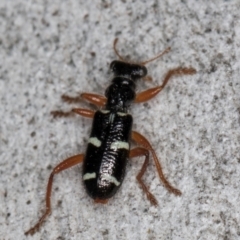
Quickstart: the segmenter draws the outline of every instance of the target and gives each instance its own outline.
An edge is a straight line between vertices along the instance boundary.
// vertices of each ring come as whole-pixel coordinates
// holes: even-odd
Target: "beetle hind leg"
[[[84,155],[83,154],[79,154],[71,157],[63,161],[54,168],[50,175],[47,187],[46,195],[45,202],[46,200],[45,212],[43,215],[35,225],[27,231],[26,230],[25,235],[33,235],[40,227],[43,223],[47,217],[51,212],[51,197],[52,187],[54,175],[59,173],[60,172],[76,165],[82,162],[84,157]]]
[[[158,203],[155,197],[154,196],[148,189],[144,183],[142,179],[142,177],[144,174],[147,168],[147,166],[149,163],[149,151],[147,149],[139,147],[138,147],[131,150],[130,151],[129,157],[132,158],[140,156],[145,156],[145,160],[140,171],[136,177],[143,190],[146,194],[148,199],[151,203],[152,204],[156,206]]]
[[[132,140],[136,142],[136,143],[144,148],[149,151],[150,151],[153,157],[154,162],[157,169],[157,170],[159,177],[163,183],[164,185],[168,190],[170,192],[178,196],[179,196],[182,194],[181,191],[176,188],[174,188],[166,178],[163,173],[161,165],[156,155],[156,154],[148,140],[143,136],[139,133],[134,131],[132,131]]]

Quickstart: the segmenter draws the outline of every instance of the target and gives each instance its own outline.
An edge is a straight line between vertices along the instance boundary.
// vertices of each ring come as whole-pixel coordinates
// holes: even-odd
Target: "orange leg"
[[[137,179],[141,186],[143,190],[146,194],[149,201],[154,205],[158,205],[156,198],[154,196],[148,189],[142,180],[142,176],[143,176],[147,168],[147,166],[149,163],[149,151],[147,149],[139,147],[138,147],[131,150],[130,151],[129,158],[132,158],[140,156],[145,156],[145,160],[143,165],[140,171],[137,176]]]
[[[79,154],[71,157],[63,161],[54,168],[50,175],[47,187],[46,196],[46,203],[45,212],[34,227],[30,228],[29,230],[25,232],[25,235],[29,235],[27,234],[33,235],[40,227],[43,223],[47,216],[50,214],[51,210],[51,195],[53,179],[54,175],[60,172],[76,165],[82,162],[84,157],[84,155],[83,154]]]
[[[72,111],[65,112],[58,110],[54,111],[51,111],[50,113],[54,118],[61,117],[70,117],[74,115]]]
[[[68,117],[73,115],[73,113],[76,113],[82,116],[90,118],[93,118],[95,113],[94,111],[88,109],[78,108],[73,108],[75,109],[71,109],[73,110],[68,112],[58,111],[52,111],[51,114],[52,114],[54,118],[59,117]]]
[[[91,93],[83,93],[82,92],[81,97],[84,99],[93,104],[97,106],[102,107],[105,105],[107,100],[106,97],[99,95]]]
[[[162,85],[157,87],[151,88],[137,94],[136,98],[135,99],[135,103],[139,103],[147,101],[156,96],[165,86],[171,77],[175,75],[191,75],[196,73],[196,70],[193,68],[177,68],[169,71],[166,75]]]
[[[84,99],[93,104],[99,107],[103,107],[106,103],[107,99],[103,96],[95,94],[89,93],[82,93],[80,96],[76,97],[71,97],[66,95],[62,95],[62,100],[68,103],[77,103]],[[93,117],[94,114],[93,111],[85,109],[73,109],[72,111],[64,112],[60,110],[54,111],[51,112],[54,118],[59,117],[68,117],[73,116],[73,112],[74,112],[83,116],[88,117]]]
[[[81,96],[73,97],[66,95],[62,95],[62,97],[61,97],[63,101],[71,104],[72,103],[77,103],[82,102],[82,100]]]
[[[85,117],[92,118],[94,117],[95,112],[91,110],[87,109],[77,108],[72,109],[73,112]]]
[[[173,193],[176,195],[181,195],[181,191],[173,187],[168,181],[165,177],[162,171],[162,168],[159,162],[155,152],[147,139],[139,133],[134,131],[132,131],[132,140],[136,142],[138,144],[152,153],[153,157],[157,170],[159,176],[164,185],[168,190],[168,191]]]

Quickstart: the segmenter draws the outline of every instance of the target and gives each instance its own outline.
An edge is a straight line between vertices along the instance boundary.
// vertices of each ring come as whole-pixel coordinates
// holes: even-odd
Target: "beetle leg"
[[[142,179],[142,177],[144,174],[147,168],[147,166],[149,162],[149,151],[147,149],[139,147],[132,149],[129,154],[129,158],[132,158],[140,156],[145,156],[145,160],[140,171],[137,176],[137,179],[143,190],[146,194],[149,201],[154,205],[158,205],[156,198],[154,196],[148,189],[144,183]]]
[[[99,107],[103,107],[106,103],[107,100],[106,97],[96,94],[90,93],[82,93],[81,96],[82,98],[95,105]]]
[[[25,232],[25,235],[29,235],[27,234],[33,235],[39,228],[43,223],[47,216],[50,214],[51,210],[51,195],[53,179],[54,175],[60,172],[76,165],[82,162],[84,157],[84,155],[83,154],[79,154],[71,157],[63,161],[54,168],[50,175],[48,182],[46,194],[46,200],[45,198],[46,203],[45,212],[34,227],[30,228],[29,230]]]
[[[73,112],[85,117],[92,118],[94,117],[95,112],[92,110],[80,108],[76,108],[72,109],[72,111]]]
[[[142,135],[140,133],[133,131],[132,132],[132,140],[136,142],[137,144],[146,149],[152,153],[156,168],[159,176],[164,185],[168,190],[168,191],[173,193],[176,195],[181,195],[181,191],[173,187],[168,181],[165,177],[162,171],[162,166],[161,168],[160,162],[159,162],[155,152],[152,147],[148,140]]]
[[[105,105],[107,100],[106,97],[100,95],[89,93],[83,93],[80,96],[76,97],[71,97],[66,95],[62,95],[62,100],[68,103],[77,103],[84,99],[93,104],[99,107],[103,107]],[[74,112],[83,116],[92,118],[94,114],[94,112],[90,110],[84,109],[74,109],[71,111],[65,112],[60,110],[54,111],[51,112],[54,118],[57,117],[69,117],[73,115],[73,111]]]
[[[61,97],[63,101],[71,104],[72,103],[77,103],[82,102],[82,100],[81,96],[73,97],[69,96],[64,94],[65,95],[61,95],[63,96]]]
[[[73,112],[74,111],[63,112],[65,111],[55,110],[57,111],[52,111],[50,112],[51,114],[54,118],[59,117],[69,117],[74,115]]]
[[[97,94],[89,93],[83,93],[79,96],[75,97],[71,97],[67,95],[62,95],[62,99],[64,102],[71,103],[78,103],[82,101],[82,99],[84,99],[93,104],[101,107],[105,105],[107,99],[105,97]]]
[[[156,96],[165,86],[171,77],[175,75],[191,75],[196,73],[196,70],[193,68],[180,68],[180,67],[175,69],[169,70],[165,77],[162,85],[157,87],[151,88],[137,94],[134,102],[137,103],[139,103],[147,101]]]
[[[81,108],[73,108],[75,109],[71,109],[73,110],[68,112],[58,111],[52,111],[51,114],[52,114],[54,118],[59,117],[68,117],[73,115],[73,113],[76,113],[80,115],[85,117],[92,118],[94,117],[95,112],[92,110]]]

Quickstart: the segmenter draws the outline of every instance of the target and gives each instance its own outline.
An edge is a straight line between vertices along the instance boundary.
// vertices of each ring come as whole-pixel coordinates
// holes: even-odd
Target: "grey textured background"
[[[137,183],[135,177],[141,166],[143,160],[139,158],[130,162],[125,180],[121,189],[106,205],[95,205],[85,192],[81,180],[81,166],[70,169],[55,177],[52,201],[53,211],[39,232],[27,239],[77,239],[94,240],[108,239],[112,240],[197,239],[240,239],[240,216],[239,211],[240,189],[240,149],[239,118],[240,98],[239,94],[240,62],[240,1],[179,1],[175,0],[135,1],[46,1],[0,0],[0,94],[1,100],[0,119],[0,240],[26,239],[23,233],[37,221],[44,207],[45,188],[52,167],[67,157],[84,151],[90,130],[91,120],[78,116],[68,119],[53,120],[49,114],[51,110],[60,109],[66,110],[74,107],[61,102],[61,94],[77,95],[81,91],[103,93],[111,78],[108,68],[111,61],[117,59],[111,47],[115,37],[119,37],[118,48],[122,55],[127,56],[136,61],[148,59],[171,45],[172,51],[160,59],[148,64],[149,72],[153,78],[153,83],[139,82],[139,90],[159,85],[168,70],[177,66],[197,68],[198,73],[193,76],[175,77],[157,97],[147,103],[133,106],[131,110],[135,119],[134,128],[149,138],[161,161],[164,173],[171,183],[182,191],[182,197],[176,197],[165,189],[159,179],[152,161],[143,179],[159,201],[159,207],[151,206]],[[89,104],[81,103],[85,108]]]

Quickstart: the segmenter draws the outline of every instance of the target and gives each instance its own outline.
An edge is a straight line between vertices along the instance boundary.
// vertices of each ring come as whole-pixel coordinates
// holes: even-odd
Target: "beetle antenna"
[[[144,65],[150,62],[155,60],[155,59],[159,58],[170,51],[171,49],[169,46],[168,48],[163,51],[163,52],[152,58],[143,62],[139,63],[140,65]],[[118,38],[115,38],[113,45],[113,48],[116,54],[119,58],[121,60],[125,62],[126,61],[119,53],[116,48],[117,42],[118,42]]]
[[[116,48],[116,45],[118,41],[118,38],[115,38],[113,45],[113,48],[116,54],[119,58],[120,60],[125,61],[123,57],[119,54]]]
[[[144,65],[150,62],[155,60],[155,59],[159,58],[170,51],[172,49],[169,47],[166,49],[161,53],[154,57],[150,59],[140,63],[142,65]]]

